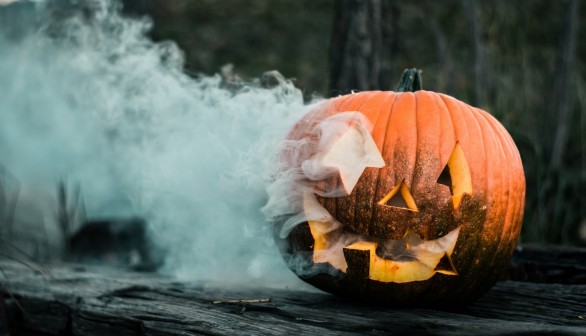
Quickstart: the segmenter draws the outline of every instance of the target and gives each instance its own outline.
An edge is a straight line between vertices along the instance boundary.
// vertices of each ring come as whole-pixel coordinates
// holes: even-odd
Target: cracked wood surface
[[[511,281],[499,282],[489,293],[472,305],[458,310],[404,309],[388,309],[344,300],[325,293],[270,289],[217,289],[179,282],[161,275],[129,272],[113,269],[71,265],[51,266],[48,271],[40,272],[13,261],[0,259],[0,334],[21,335],[349,335],[379,335],[384,334],[403,335],[586,335],[586,285],[568,284],[545,284]],[[232,300],[252,300],[252,302],[229,302]]]

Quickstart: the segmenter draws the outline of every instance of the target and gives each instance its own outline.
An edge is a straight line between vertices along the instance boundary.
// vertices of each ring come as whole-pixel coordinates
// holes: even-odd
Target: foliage
[[[323,0],[306,1],[266,0],[247,1],[231,0],[220,1],[208,0],[199,1],[179,0],[174,1],[154,0],[124,0],[126,12],[141,15],[149,15],[154,21],[153,38],[157,40],[174,40],[186,53],[186,68],[194,72],[217,73],[224,64],[234,63],[237,73],[246,77],[257,77],[266,71],[277,70],[289,78],[296,78],[296,85],[304,90],[307,95],[324,91],[326,82],[323,75],[327,73],[327,58],[331,21],[331,1]]]

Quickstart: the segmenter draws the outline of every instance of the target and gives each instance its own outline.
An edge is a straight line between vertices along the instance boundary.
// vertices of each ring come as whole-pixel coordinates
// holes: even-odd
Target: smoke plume
[[[299,285],[299,280],[288,271],[273,242],[273,230],[260,210],[267,201],[266,189],[275,167],[276,154],[291,125],[306,111],[301,92],[283,78],[274,88],[264,89],[254,81],[241,87],[227,89],[219,76],[201,76],[195,79],[184,74],[182,53],[173,42],[155,43],[145,36],[152,25],[148,18],[134,19],[123,17],[116,2],[103,0],[89,2],[81,9],[63,5],[63,0],[27,3],[30,20],[9,20],[0,30],[0,164],[19,179],[23,192],[17,211],[23,219],[25,213],[38,212],[47,237],[37,239],[53,239],[55,209],[50,200],[60,180],[80,184],[89,217],[126,216],[137,215],[147,219],[152,237],[167,252],[163,270],[184,279],[212,281],[216,283],[250,283],[286,286]]]

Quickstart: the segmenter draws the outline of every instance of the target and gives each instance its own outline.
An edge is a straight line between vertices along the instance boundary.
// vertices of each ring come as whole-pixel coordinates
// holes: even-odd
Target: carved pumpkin
[[[293,128],[287,138],[288,146],[280,154],[289,178],[287,186],[289,202],[296,204],[276,220],[283,255],[292,270],[309,283],[323,290],[389,305],[451,305],[468,303],[485,293],[497,280],[512,256],[520,231],[524,205],[525,183],[520,155],[511,138],[502,125],[488,113],[443,94],[420,90],[420,70],[405,70],[397,92],[362,92],[334,98],[320,104],[303,117]]]

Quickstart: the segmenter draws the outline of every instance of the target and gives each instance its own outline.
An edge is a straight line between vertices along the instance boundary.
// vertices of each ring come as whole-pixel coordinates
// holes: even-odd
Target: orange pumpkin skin
[[[323,290],[386,305],[401,306],[446,306],[467,304],[484,294],[495,283],[510,261],[520,233],[525,197],[525,178],[519,153],[512,139],[502,125],[488,113],[443,94],[421,90],[414,92],[364,92],[342,96],[325,101],[304,116],[293,128],[287,138],[296,141],[312,137],[315,126],[328,117],[347,111],[360,111],[372,125],[371,135],[385,163],[383,168],[366,167],[349,196],[332,198],[315,196],[319,202],[347,231],[361,236],[368,241],[400,240],[407,231],[414,232],[424,240],[434,240],[459,227],[460,231],[450,258],[458,275],[435,274],[429,279],[399,283],[378,281],[369,278],[367,257],[363,251],[343,250],[348,267],[345,273],[327,263],[314,262],[313,256],[316,242],[307,222],[295,226],[285,239],[280,239],[283,256],[293,270],[305,281]],[[458,145],[469,169],[471,189],[464,193],[456,206],[451,189],[437,181]],[[417,207],[417,212],[377,203],[403,180]],[[323,183],[332,185],[340,182],[332,177]],[[286,164],[296,166],[302,163],[294,160]],[[299,262],[304,263],[304,272],[299,271]]]

